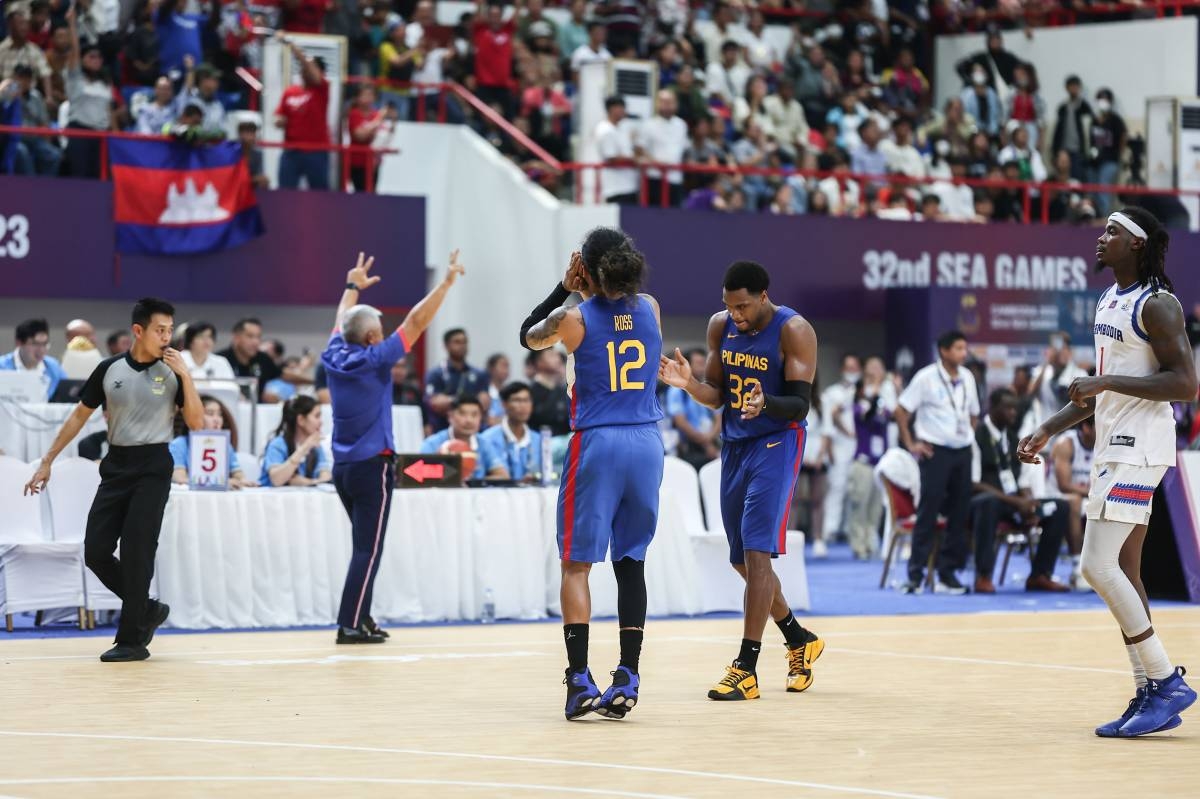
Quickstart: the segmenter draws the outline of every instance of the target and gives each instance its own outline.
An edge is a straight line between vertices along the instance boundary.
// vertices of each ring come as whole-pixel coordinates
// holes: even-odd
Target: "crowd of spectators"
[[[603,197],[629,203],[640,200],[639,162],[772,170],[754,174],[647,169],[649,201],[713,211],[870,216],[982,222],[1024,218],[1022,183],[1120,183],[1129,153],[1127,130],[1111,90],[1068,79],[1069,100],[1050,110],[1041,98],[1036,67],[1007,52],[997,29],[988,34],[986,49],[956,65],[963,89],[940,107],[932,107],[928,67],[930,19],[944,30],[974,27],[997,17],[1036,22],[1046,9],[1035,3],[881,2],[798,3],[768,0],[757,6],[726,0],[694,6],[680,0],[571,0],[564,14],[547,14],[544,0],[515,0],[513,7],[480,3],[454,26],[438,25],[432,0],[140,0],[134,3],[105,0],[18,0],[4,4],[5,35],[0,48],[0,123],[176,134],[202,139],[231,134],[241,139],[257,184],[267,185],[254,117],[240,117],[235,131],[228,115],[248,104],[248,87],[235,71],[262,67],[263,36],[273,30],[346,35],[351,76],[376,79],[379,86],[347,85],[346,134],[355,144],[375,144],[393,121],[444,112],[448,122],[468,122],[538,182],[568,194],[572,181],[513,137],[503,125],[432,84],[457,80],[555,160],[570,160],[582,135],[594,135],[603,161]],[[606,103],[607,117],[595,131],[578,131],[576,80],[582,66],[618,58],[650,59],[657,63],[659,92],[650,119],[632,120],[616,97]],[[0,172],[94,176],[100,168],[95,140],[0,136]],[[302,78],[270,113],[288,143],[330,143],[325,117],[330,93],[320,59],[306,59],[298,48]],[[327,188],[329,153],[286,151],[275,183],[287,187]],[[1113,194],[1057,191],[1048,198],[1050,221],[1082,222],[1102,216],[1115,200]],[[348,157],[355,190],[367,190],[377,173],[379,156],[361,152]],[[790,45],[779,49],[765,27],[790,23]],[[1007,186],[970,188],[954,178],[1007,180]]]

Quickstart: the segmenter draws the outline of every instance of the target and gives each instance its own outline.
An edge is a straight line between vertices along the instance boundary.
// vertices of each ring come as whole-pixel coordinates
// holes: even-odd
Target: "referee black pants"
[[[966,528],[971,490],[972,455],[970,446],[957,449],[935,446],[932,456],[919,461],[921,484],[920,497],[914,529],[908,571],[910,582],[921,582],[934,542],[938,514],[944,514],[947,522],[936,561],[936,572],[940,575],[949,574],[965,565],[967,552]]]
[[[374,580],[380,565],[390,510],[395,474],[394,459],[388,456],[377,456],[368,460],[334,464],[333,480],[339,496],[351,520],[353,549],[344,588],[338,618],[339,626],[355,629],[370,612]]]
[[[100,466],[101,482],[89,512],[84,545],[86,564],[108,589],[121,598],[122,606],[116,642],[125,645],[141,645],[145,634],[149,590],[164,511],[169,496],[173,463],[166,443],[132,447],[112,446]],[[119,547],[119,559],[113,556]]]

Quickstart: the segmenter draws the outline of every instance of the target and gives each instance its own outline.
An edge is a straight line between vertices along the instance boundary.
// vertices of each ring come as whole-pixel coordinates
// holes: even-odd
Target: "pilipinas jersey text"
[[[722,397],[726,409],[722,421],[722,438],[728,442],[756,438],[796,426],[795,422],[770,418],[762,415],[750,420],[741,420],[741,408],[757,384],[764,395],[780,395],[784,390],[784,364],[781,349],[781,336],[784,325],[797,313],[789,307],[781,306],[764,329],[756,333],[745,333],[738,330],[731,318],[727,318],[721,341],[720,356],[723,374]]]
[[[1099,463],[1124,463],[1136,466],[1172,466],[1175,461],[1175,428],[1170,403],[1151,401],[1109,391],[1097,395],[1095,412],[1096,438],[1094,462]],[[1178,302],[1174,296],[1156,287],[1134,284],[1122,291],[1115,285],[1105,291],[1097,306],[1094,328],[1097,374],[1143,377],[1158,373],[1160,367],[1142,322],[1142,316],[1146,302],[1154,295],[1171,302]]]
[[[658,421],[664,417],[656,393],[658,364],[662,348],[662,337],[652,306],[641,296],[616,300],[596,296],[578,305],[586,328],[583,341],[570,357],[568,365],[568,391],[570,395],[572,430],[582,430],[603,426],[648,424]]]

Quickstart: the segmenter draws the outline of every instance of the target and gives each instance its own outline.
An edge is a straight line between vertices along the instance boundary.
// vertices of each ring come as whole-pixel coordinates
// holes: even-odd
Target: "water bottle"
[[[541,476],[541,486],[549,486],[553,484],[553,454],[552,431],[549,426],[543,426],[538,430],[541,437],[541,459],[542,463]]]
[[[486,588],[480,621],[485,624],[490,624],[495,622],[495,608],[494,595],[491,588]]]

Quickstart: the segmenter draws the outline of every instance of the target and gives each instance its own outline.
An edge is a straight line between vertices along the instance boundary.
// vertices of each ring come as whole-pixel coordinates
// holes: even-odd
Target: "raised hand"
[[[676,348],[674,358],[669,358],[664,355],[660,356],[660,362],[659,379],[668,385],[680,388],[686,388],[693,376],[689,360],[683,356],[680,349]]]
[[[444,280],[450,287],[456,282],[457,278],[465,273],[465,267],[459,261],[460,250],[456,249],[451,252],[447,274]]]
[[[176,375],[182,377],[189,374],[187,366],[179,352],[172,348],[168,347],[163,350],[162,360]]]
[[[743,400],[741,419],[748,420],[755,418],[760,415],[765,404],[765,396],[762,392],[760,383],[755,382],[747,397]]]
[[[360,252],[355,267],[348,271],[346,279],[348,283],[352,283],[361,291],[380,282],[381,278],[377,276],[371,276],[368,274],[374,263],[374,257],[365,257],[364,253]]]
[[[45,489],[51,475],[51,466],[43,460],[39,465],[30,481],[24,486],[23,495],[28,496],[36,495]]]

